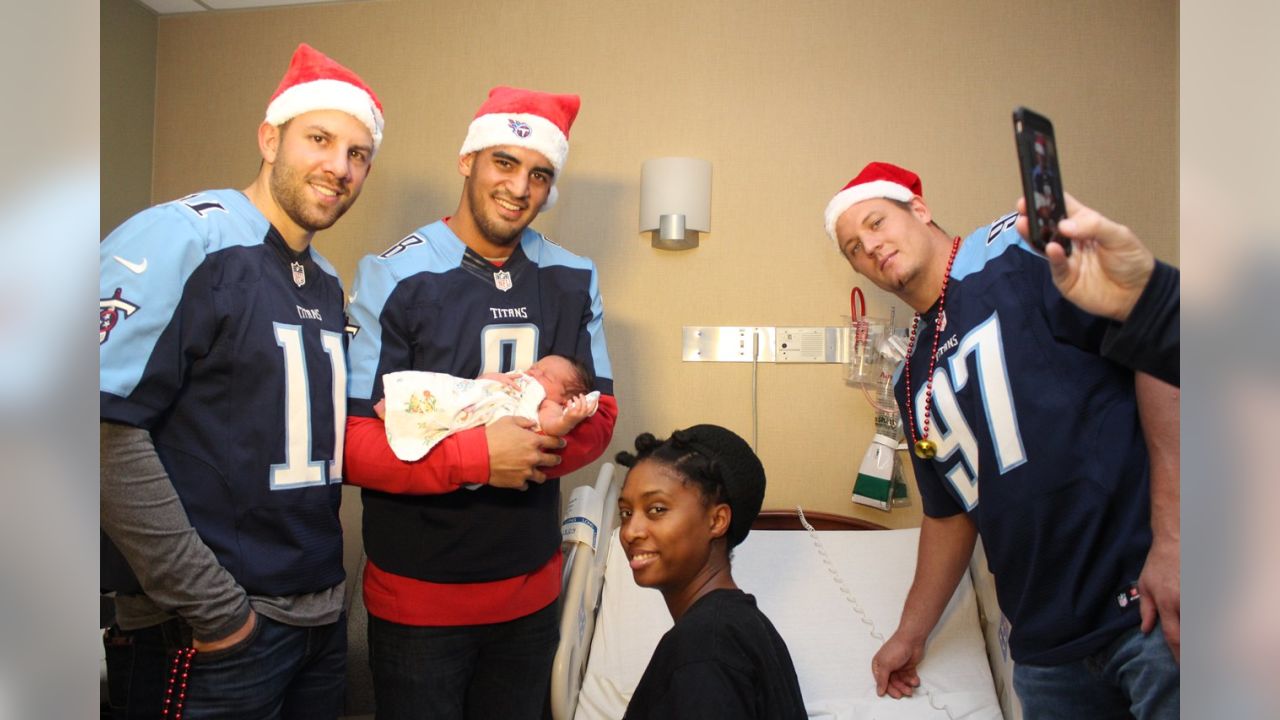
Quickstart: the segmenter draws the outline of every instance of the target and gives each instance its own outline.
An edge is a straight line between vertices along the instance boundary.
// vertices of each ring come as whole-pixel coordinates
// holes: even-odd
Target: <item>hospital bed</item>
[[[914,570],[919,529],[888,530],[863,520],[798,510],[764,511],[731,559],[736,584],[752,595],[786,641],[796,668],[809,717],[845,720],[858,718],[1021,719],[1009,682],[1012,666],[1007,654],[1007,625],[994,605],[994,590],[979,551],[932,635],[919,670],[925,692],[903,700],[876,697],[869,664],[873,655],[895,628]],[[562,601],[561,639],[552,674],[551,706],[554,720],[620,719],[659,639],[673,624],[659,591],[636,586],[618,538],[614,515],[622,474],[606,463],[594,487],[576,490],[565,521],[566,563]]]

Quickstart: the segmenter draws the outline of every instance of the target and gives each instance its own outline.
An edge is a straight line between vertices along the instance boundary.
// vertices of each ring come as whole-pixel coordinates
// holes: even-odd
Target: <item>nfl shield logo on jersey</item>
[[[513,286],[511,275],[508,271],[500,270],[493,274],[496,288],[505,292],[510,290]]]
[[[302,287],[306,282],[304,267],[300,262],[292,262],[291,267],[293,280],[298,287]]]

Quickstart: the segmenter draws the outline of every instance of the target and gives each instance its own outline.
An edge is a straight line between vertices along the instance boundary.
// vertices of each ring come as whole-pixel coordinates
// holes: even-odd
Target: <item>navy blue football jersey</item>
[[[938,444],[937,456],[928,462],[912,457],[926,515],[936,518],[967,511],[978,527],[995,578],[1000,605],[1012,626],[1010,646],[1015,662],[1054,664],[1076,660],[1096,650],[1139,620],[1137,605],[1120,606],[1115,597],[1137,579],[1151,542],[1148,454],[1137,414],[1133,373],[1097,355],[1108,321],[1083,312],[1064,299],[1053,284],[1047,262],[1027,245],[1014,228],[1015,215],[1008,215],[966,237],[958,251],[948,283],[933,375],[930,438]],[[925,388],[937,318],[937,304],[921,317],[911,368],[916,437],[923,436]],[[899,405],[905,408],[905,379],[900,368],[896,388]]]
[[[156,206],[131,218],[101,242],[100,289],[100,418],[148,429],[193,526],[220,561],[250,594],[282,596],[320,591],[343,581],[341,528],[338,517],[347,374],[343,288],[333,267],[313,250],[295,254],[244,194],[236,190],[215,190]],[[108,589],[136,590],[136,580],[105,565],[103,583]]]
[[[602,304],[595,265],[526,227],[512,255],[497,267],[468,248],[442,220],[417,230],[378,256],[365,257],[359,264],[349,312],[355,334],[351,341],[351,414],[373,418],[372,405],[383,397],[382,375],[401,370],[431,371],[472,378],[484,372],[523,371],[539,358],[553,353],[579,359],[593,372],[596,391],[613,394],[612,371],[604,337]],[[363,490],[365,547],[377,567],[398,575],[437,582],[484,582],[523,575],[543,566],[559,547],[559,482],[552,478],[519,494],[485,485],[470,491],[414,496]]]

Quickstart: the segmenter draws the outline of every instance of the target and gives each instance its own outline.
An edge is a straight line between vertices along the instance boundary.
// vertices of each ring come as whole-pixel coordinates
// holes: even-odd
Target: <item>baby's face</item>
[[[557,356],[547,356],[534,363],[526,372],[540,383],[546,391],[548,399],[560,405],[565,404],[570,398],[567,392],[567,388],[574,384],[577,376],[575,368],[567,359]]]

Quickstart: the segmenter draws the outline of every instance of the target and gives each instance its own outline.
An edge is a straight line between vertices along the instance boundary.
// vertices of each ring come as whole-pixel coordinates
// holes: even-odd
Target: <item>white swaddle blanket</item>
[[[517,375],[514,388],[492,380],[473,380],[435,372],[401,371],[385,374],[383,378],[386,402],[384,419],[388,441],[397,457],[405,461],[416,461],[425,455],[444,438],[459,431],[488,424],[502,417],[517,415],[537,422],[537,408],[546,395],[545,388],[528,374]]]
[[[515,387],[510,387],[494,380],[460,378],[443,373],[416,371],[401,371],[384,374],[385,414],[384,422],[389,444],[396,456],[405,461],[416,461],[424,456],[445,437],[462,430],[490,424],[500,418],[513,415],[529,419],[535,423],[533,430],[540,430],[538,423],[538,407],[546,397],[546,391],[536,379],[525,373],[515,375]],[[588,397],[593,413],[599,393],[590,393]]]

